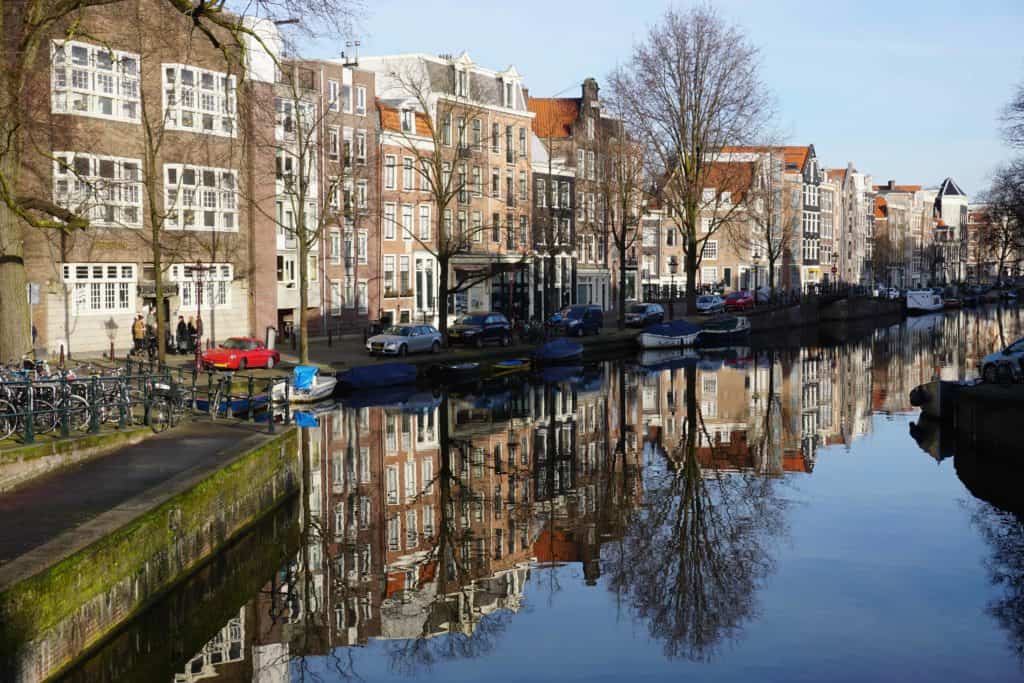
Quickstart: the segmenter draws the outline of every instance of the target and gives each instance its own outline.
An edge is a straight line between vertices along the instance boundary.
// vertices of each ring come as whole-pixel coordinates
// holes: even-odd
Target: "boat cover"
[[[649,326],[642,331],[646,333],[660,336],[673,337],[679,337],[688,336],[693,334],[699,332],[701,328],[684,320],[674,320],[668,322],[660,323]]]
[[[319,425],[318,418],[313,413],[306,411],[297,411],[293,413],[293,417],[295,424],[299,427],[307,428],[318,427]]]
[[[582,354],[583,348],[581,344],[565,339],[557,339],[544,344],[536,350],[535,357],[541,360],[553,361],[569,359],[577,357]]]
[[[396,386],[415,383],[417,378],[417,369],[415,365],[404,363],[387,363],[389,364],[357,367],[340,372],[337,376],[339,381],[354,389]]]
[[[297,390],[307,390],[311,388],[318,371],[318,367],[299,365],[294,368],[293,375],[293,387]]]

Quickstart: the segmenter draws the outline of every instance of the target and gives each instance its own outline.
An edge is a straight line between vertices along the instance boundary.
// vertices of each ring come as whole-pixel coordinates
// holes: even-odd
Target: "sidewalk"
[[[162,485],[190,470],[214,470],[238,455],[238,446],[244,443],[250,445],[270,437],[257,435],[255,428],[218,422],[194,421],[83,464],[39,479],[0,497],[0,517],[3,521],[3,532],[0,536],[0,568],[60,537],[62,551],[67,551],[89,540],[78,531],[91,520],[141,495],[155,496]],[[58,561],[60,557],[49,557],[50,562]]]

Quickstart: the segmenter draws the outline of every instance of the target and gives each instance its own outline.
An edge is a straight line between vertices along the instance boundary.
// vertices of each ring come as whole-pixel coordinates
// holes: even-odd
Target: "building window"
[[[519,219],[520,225],[520,240],[521,244],[526,245],[528,244],[528,220],[526,215],[521,215]]]
[[[707,285],[712,285],[717,283],[717,268],[712,266],[713,267],[704,267],[701,271],[701,283]]]
[[[329,159],[335,161],[339,160],[340,154],[340,132],[338,127],[334,126],[329,128],[328,135],[328,139],[329,143],[328,148],[328,155]]]
[[[413,110],[407,109],[403,109],[401,112],[401,129],[403,133],[415,134],[415,123]]]
[[[411,295],[410,256],[400,256],[399,263],[399,292],[400,296],[406,297]]]
[[[414,211],[412,204],[404,204],[402,207],[402,238],[406,240],[410,240],[415,236]]]
[[[328,80],[328,96],[329,110],[333,112],[338,112],[340,109],[340,93],[339,82],[336,80]]]
[[[591,180],[595,180],[596,174],[596,166],[594,152],[588,150],[587,155],[587,177]]]
[[[501,238],[500,235],[500,213],[492,213],[492,242],[496,243],[500,243]]]
[[[535,181],[535,205],[539,208],[546,208],[546,184],[545,180],[541,178],[537,178]]]
[[[383,211],[383,222],[382,231],[385,239],[393,240],[395,237],[396,215],[396,208],[395,204],[390,203],[384,204]]]
[[[234,232],[238,230],[237,213],[237,176],[235,171],[227,169],[170,164],[165,164],[165,229]]]
[[[164,121],[167,128],[228,136],[234,136],[236,132],[236,78],[227,74],[178,64],[163,64]]]
[[[500,197],[500,171],[497,169],[493,169],[492,174],[491,193],[493,197],[498,198]]]
[[[386,254],[383,258],[383,271],[384,297],[393,297],[397,295],[395,288],[395,256]]]
[[[528,193],[527,175],[525,171],[519,171],[519,191],[520,199],[525,201],[527,199]]]
[[[368,197],[368,181],[364,180],[359,180],[356,184],[356,204],[358,208],[364,209],[367,207]]]
[[[142,198],[139,160],[114,157],[105,157],[67,152],[54,152],[54,202],[82,216],[87,216],[94,224],[115,227],[142,227]]]
[[[355,91],[355,113],[361,116],[366,114],[366,88],[362,86],[356,86]]]
[[[718,242],[713,240],[709,240],[704,243],[704,246],[702,252],[702,258],[708,260],[717,260],[718,256]]]
[[[421,204],[419,207],[419,239],[422,241],[426,241],[430,239],[431,231],[431,214],[430,205],[426,204]]]
[[[496,153],[500,153],[500,144],[501,140],[500,129],[500,124],[496,123],[492,123],[492,152]]]
[[[519,127],[519,154],[520,158],[527,158],[527,136],[525,127]]]
[[[366,132],[362,130],[355,131],[354,146],[354,156],[356,163],[363,164],[366,162]]]
[[[332,264],[338,265],[341,261],[341,235],[340,231],[336,229],[332,229],[330,233],[330,255]]]
[[[52,86],[52,112],[112,119],[136,123],[140,121],[139,84],[139,54],[110,50],[101,46],[71,41],[53,41],[51,76]]]
[[[407,191],[412,191],[414,188],[414,159],[410,157],[403,157],[403,189]]]
[[[442,118],[442,129],[441,131],[442,143],[447,146],[452,146],[452,117],[450,113],[445,113]]]
[[[384,185],[385,189],[393,190],[396,189],[396,170],[397,158],[393,155],[385,155],[384,178]]]
[[[182,309],[199,306],[198,293],[198,285],[202,282],[203,295],[201,305],[202,309],[228,307],[232,305],[230,291],[233,278],[233,265],[225,263],[214,263],[208,265],[205,271],[200,274],[189,264],[173,264],[169,270],[169,281],[178,283]],[[292,261],[292,277],[294,280],[294,261]]]
[[[482,146],[482,125],[480,119],[474,118],[472,121],[472,145],[475,150],[480,150]]]
[[[586,171],[585,156],[585,151],[579,148],[577,151],[576,176],[581,178],[585,176]]]
[[[126,313],[135,310],[136,264],[102,263],[64,263],[62,267],[63,280],[71,291],[71,306],[73,315]]]
[[[478,243],[482,242],[483,236],[482,211],[474,211],[472,215],[472,241]]]

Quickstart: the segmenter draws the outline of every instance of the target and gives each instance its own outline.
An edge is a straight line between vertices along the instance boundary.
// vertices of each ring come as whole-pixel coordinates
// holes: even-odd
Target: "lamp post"
[[[196,264],[192,267],[196,293],[197,324],[196,325],[196,339],[194,351],[194,366],[197,373],[202,371],[202,325],[201,314],[204,284],[203,279],[203,274],[211,269],[201,263],[203,262],[197,260]]]
[[[758,272],[759,268],[760,256],[759,252],[755,252],[752,256],[752,259],[754,267],[754,304],[756,308],[758,300],[759,278]]]

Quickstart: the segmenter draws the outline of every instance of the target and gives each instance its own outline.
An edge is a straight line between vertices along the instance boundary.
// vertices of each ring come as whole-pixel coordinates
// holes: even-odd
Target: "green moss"
[[[54,455],[65,455],[78,451],[97,449],[103,451],[119,447],[129,440],[145,434],[150,429],[141,427],[131,427],[123,430],[108,431],[65,439],[50,439],[46,437],[40,437],[41,441],[28,445],[20,445],[0,450],[0,465],[12,462],[21,462]]]
[[[242,528],[256,519],[278,499],[290,492],[286,488],[272,483],[291,472],[295,478],[298,465],[296,432],[290,429],[233,461],[188,490],[136,518],[116,531],[38,574],[12,586],[0,594],[0,637],[7,652],[44,634],[93,598],[105,594],[121,581],[133,577],[148,580],[135,606],[136,610],[220,547]],[[92,642],[106,631],[102,630],[91,637]]]

